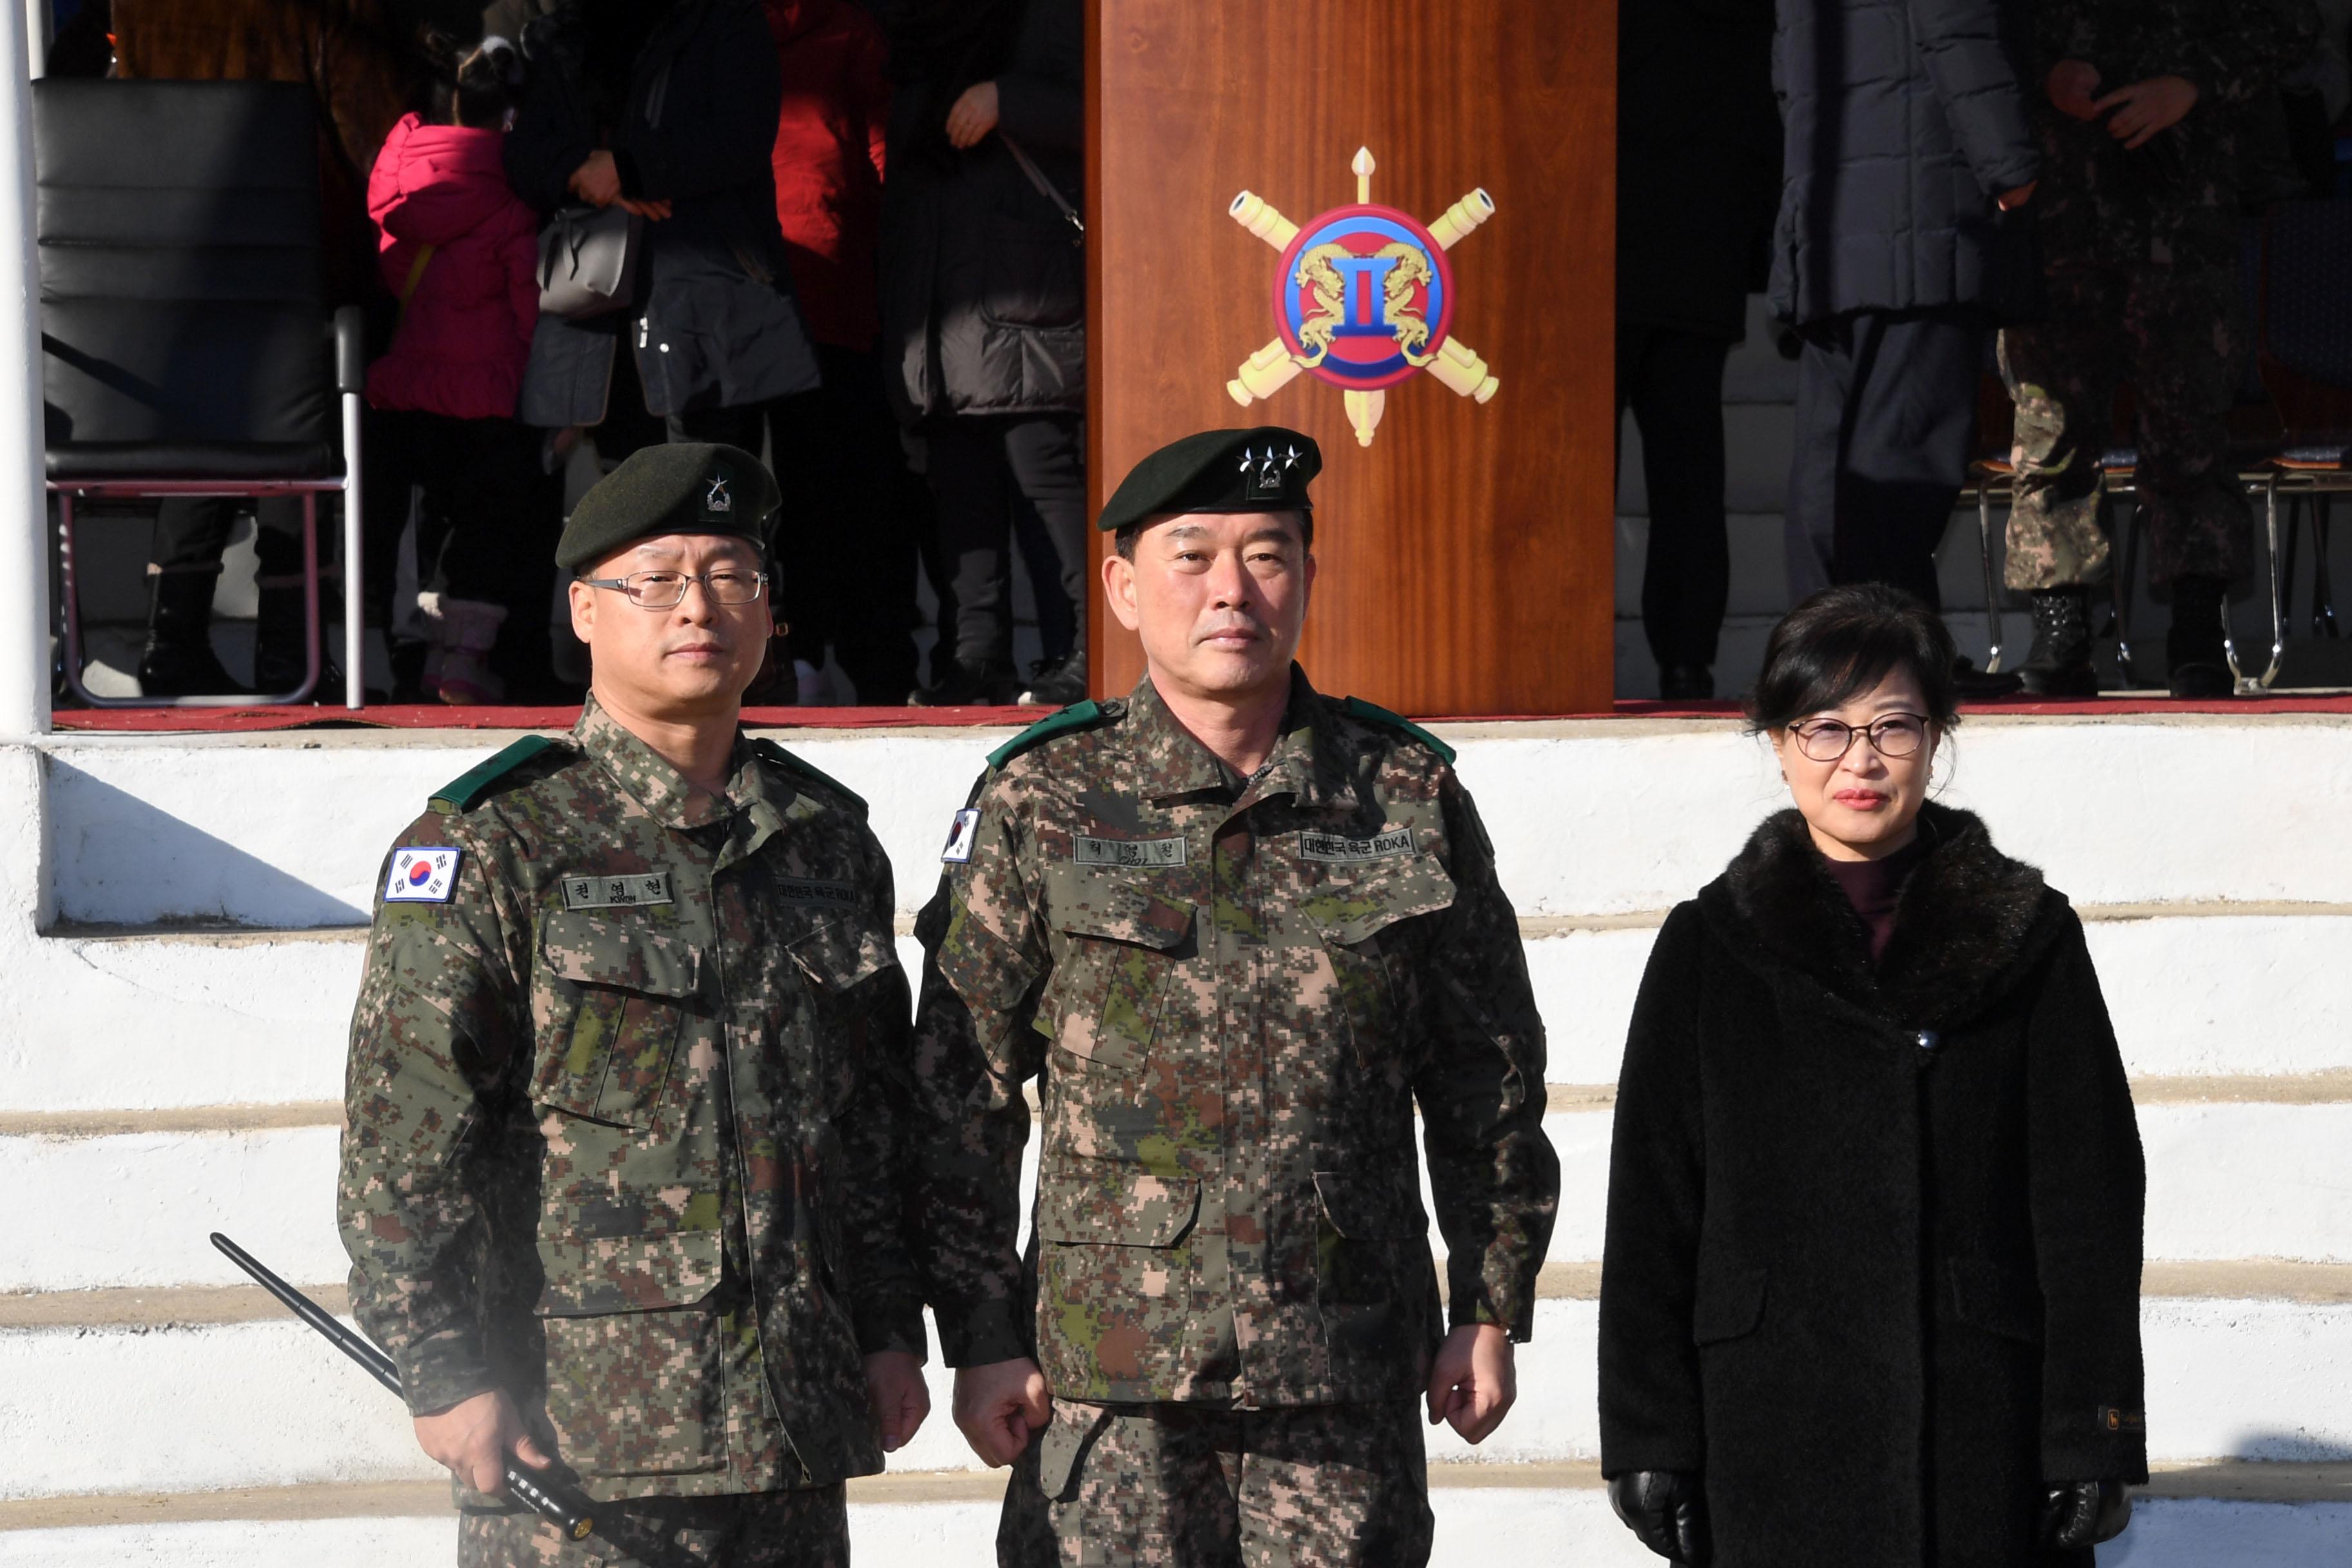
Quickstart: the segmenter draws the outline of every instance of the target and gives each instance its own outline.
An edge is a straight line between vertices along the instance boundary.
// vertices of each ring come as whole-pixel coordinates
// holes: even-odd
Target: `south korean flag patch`
[[[383,896],[385,901],[447,901],[453,894],[461,850],[454,847],[411,847],[395,849]]]
[[[941,861],[947,864],[968,864],[972,858],[982,815],[979,808],[965,808],[955,813],[950,836],[942,851]]]

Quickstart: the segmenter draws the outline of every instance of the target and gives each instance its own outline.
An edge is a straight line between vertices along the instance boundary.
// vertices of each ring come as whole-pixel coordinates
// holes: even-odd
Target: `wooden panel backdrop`
[[[1142,455],[1196,428],[1286,424],[1318,438],[1328,465],[1316,488],[1320,576],[1301,658],[1321,690],[1360,695],[1416,716],[1605,710],[1612,696],[1614,0],[1089,0],[1087,18],[1087,194],[1091,368],[1089,449],[1092,510]],[[1451,331],[1493,367],[1499,394],[1480,406],[1423,373],[1391,389],[1372,446],[1358,446],[1339,388],[1307,374],[1244,410],[1223,390],[1242,361],[1276,335],[1270,303],[1278,255],[1226,216],[1235,194],[1247,188],[1298,224],[1357,198],[1349,163],[1360,145],[1375,154],[1371,199],[1431,222],[1475,187],[1490,193],[1496,214],[1448,252],[1456,288]],[[1141,672],[1140,647],[1102,608],[1098,579],[1090,623],[1096,694],[1125,692]]]

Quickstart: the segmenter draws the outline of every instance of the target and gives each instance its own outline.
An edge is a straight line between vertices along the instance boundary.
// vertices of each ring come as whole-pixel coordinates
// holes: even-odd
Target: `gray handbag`
[[[617,205],[606,208],[568,207],[558,210],[542,227],[539,240],[540,310],[543,314],[577,320],[629,310],[634,303],[642,245],[642,219]]]

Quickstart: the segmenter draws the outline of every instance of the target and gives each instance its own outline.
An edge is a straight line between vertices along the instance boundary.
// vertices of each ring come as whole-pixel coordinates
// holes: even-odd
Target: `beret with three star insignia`
[[[761,460],[736,447],[718,444],[681,443],[651,446],[636,450],[583,496],[563,529],[554,557],[559,567],[575,573],[639,539],[667,534],[733,535],[765,545],[769,526],[781,510],[780,491]]]
[[[1139,461],[1107,501],[1097,526],[1109,532],[1160,514],[1311,510],[1308,485],[1323,466],[1318,447],[1311,437],[1281,426],[1261,426],[1249,429],[1204,431],[1170,443]]]

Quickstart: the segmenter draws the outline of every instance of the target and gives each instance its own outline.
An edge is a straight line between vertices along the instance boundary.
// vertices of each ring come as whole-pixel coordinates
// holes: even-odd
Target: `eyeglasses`
[[[583,579],[591,586],[624,592],[637,606],[658,610],[673,608],[683,603],[688,585],[698,582],[713,603],[724,605],[742,605],[760,600],[768,580],[767,574],[724,568],[699,574],[668,571],[638,572],[619,577]]]
[[[1892,712],[1860,729],[1836,720],[1824,719],[1790,726],[1801,752],[1809,759],[1822,763],[1837,763],[1848,752],[1856,738],[1864,735],[1881,756],[1891,759],[1906,758],[1917,752],[1926,739],[1927,722],[1923,715]]]

